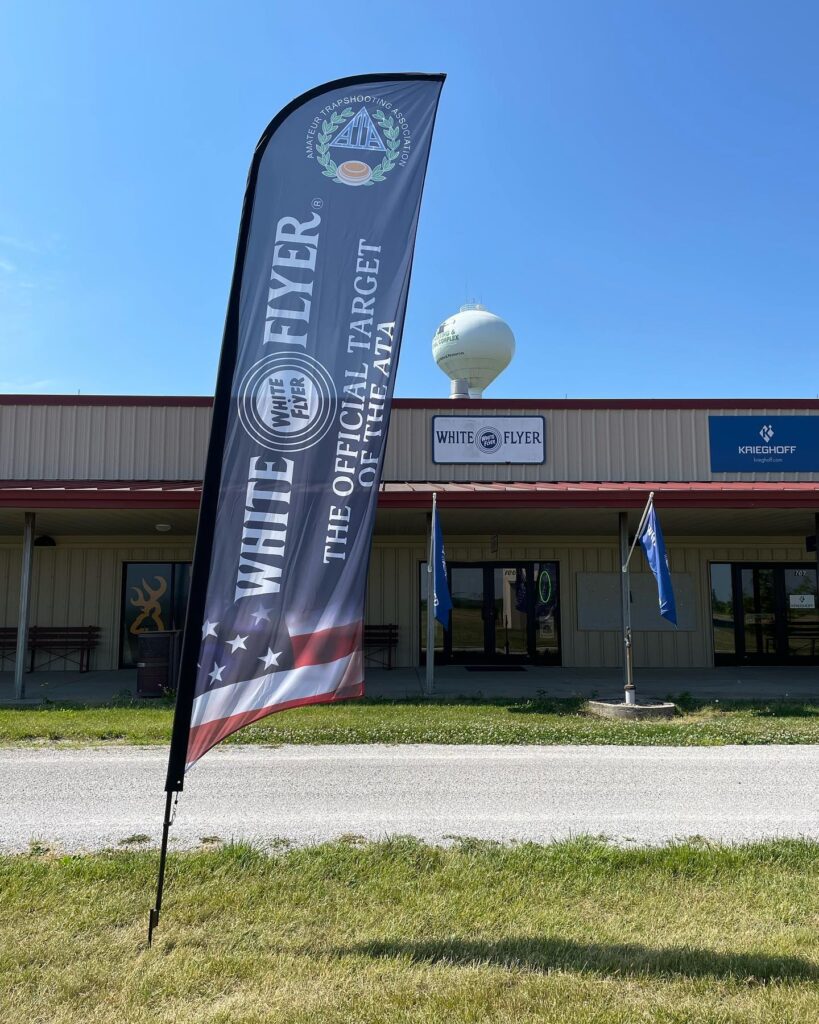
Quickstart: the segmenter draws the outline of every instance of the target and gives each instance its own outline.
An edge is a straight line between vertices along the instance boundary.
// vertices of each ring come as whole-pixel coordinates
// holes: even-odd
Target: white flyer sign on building
[[[541,416],[434,416],[432,422],[432,458],[435,463],[478,464],[483,463],[543,463],[545,459],[545,419]]]

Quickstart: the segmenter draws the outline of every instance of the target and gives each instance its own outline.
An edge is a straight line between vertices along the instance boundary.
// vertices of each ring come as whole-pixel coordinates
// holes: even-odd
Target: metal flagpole
[[[633,677],[633,653],[630,602],[631,604],[629,566],[630,560],[652,506],[654,495],[652,490],[645,506],[630,548],[628,548],[628,512],[621,512],[619,517],[620,551],[622,563],[621,596],[622,623],[624,646],[624,680],[625,703],[631,705],[636,704],[636,690]]]
[[[427,696],[431,696],[433,692],[434,682],[435,621],[435,576],[434,572],[435,550],[435,539],[437,500],[437,495],[433,491],[433,505],[430,532],[430,542],[427,572],[428,587],[427,606],[427,640],[425,690]]]

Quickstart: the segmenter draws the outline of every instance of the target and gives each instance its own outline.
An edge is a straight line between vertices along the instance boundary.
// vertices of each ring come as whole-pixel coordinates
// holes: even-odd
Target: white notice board
[[[622,631],[621,598],[621,573],[577,573],[577,588],[578,629],[596,631]],[[652,573],[631,573],[630,578],[631,602],[631,623],[633,631],[672,631],[676,628],[659,614],[659,602],[656,581]],[[677,611],[679,631],[696,631],[696,591],[691,574],[671,572]]]

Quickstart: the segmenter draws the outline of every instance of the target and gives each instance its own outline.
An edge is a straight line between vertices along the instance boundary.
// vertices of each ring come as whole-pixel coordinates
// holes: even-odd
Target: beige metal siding
[[[394,653],[395,665],[409,666],[418,664],[419,603],[418,564],[423,557],[424,543],[420,537],[417,542],[390,544],[374,543],[368,576],[365,621],[370,624],[397,624],[399,628],[398,649]]]
[[[525,410],[526,415],[542,415],[546,418],[547,461],[542,465],[437,465],[432,462],[432,420],[435,415],[468,414],[468,403],[450,407],[443,403],[438,409],[394,408],[384,468],[384,480],[521,481],[685,481],[777,479],[777,474],[711,474],[709,466],[708,415],[749,415],[748,409],[550,409],[546,403],[539,409]],[[0,479],[51,479],[194,480],[202,478],[210,423],[210,408],[185,406],[0,405]],[[755,413],[762,423],[768,415],[807,415],[811,413],[773,406]],[[481,410],[480,415],[523,414],[499,404],[495,409]],[[805,473],[798,479],[819,481],[819,473]]]
[[[468,465],[436,464],[432,460],[432,422],[434,415],[468,415],[468,403],[453,403],[453,409],[394,408],[392,416],[384,472],[385,480],[494,481],[686,481],[779,479],[783,474],[710,473],[708,415],[750,415],[749,410],[726,408],[719,410],[697,409],[551,409],[545,404],[539,409],[525,409],[525,415],[544,415],[546,422],[546,462],[542,465],[472,464]],[[752,413],[763,423],[769,415],[809,415],[806,411],[773,406]],[[523,414],[500,406],[471,415]],[[819,473],[799,473],[799,480],[819,480]]]
[[[567,667],[614,667],[622,664],[622,638],[618,631],[578,630],[576,574],[589,572],[612,573],[620,569],[616,545],[576,538],[545,545],[537,539],[516,538],[513,542],[500,542],[497,554],[491,554],[488,544],[466,538],[447,537],[447,557],[449,562],[537,560],[555,560],[559,563],[562,664]],[[709,562],[791,561],[814,565],[800,542],[785,538],[751,539],[740,544],[716,540],[690,541],[677,538],[670,553],[672,571],[691,575],[697,596],[694,631],[635,632],[634,640],[636,667],[712,668],[713,660],[710,614]],[[367,622],[396,622],[399,626],[398,665],[419,664],[419,563],[426,558],[424,541],[420,537],[412,542],[376,540],[368,584]],[[645,573],[649,571],[641,559],[634,562],[634,573]]]
[[[188,561],[192,555],[193,539],[166,544],[146,543],[138,538],[131,541],[121,539],[108,543],[92,540],[80,543],[62,540],[56,548],[35,548],[30,624],[43,626],[92,625],[101,627],[101,643],[92,656],[91,669],[112,669],[118,667],[122,577],[123,563],[131,561]],[[20,547],[0,546],[0,612],[0,625],[16,626],[18,619],[18,600],[20,565]],[[75,667],[58,659],[47,668],[56,671]]]
[[[24,480],[69,479],[100,480],[197,480],[202,478],[210,423],[210,407],[167,406],[0,405],[0,479]]]
[[[91,666],[98,669],[117,668],[118,658],[123,563],[130,561],[186,561],[192,556],[192,539],[163,543],[121,538],[110,541],[65,539],[55,548],[36,548],[30,623],[40,625],[99,625],[102,629],[102,645],[96,652]],[[618,566],[616,546],[589,538],[558,539],[547,545],[537,538],[517,538],[505,542],[501,537],[498,554],[491,554],[487,543],[464,537],[446,538],[449,561],[474,561],[557,560],[560,568],[562,653],[564,666],[592,668],[621,665],[622,641],[618,631],[577,630],[576,576],[581,572],[617,572]],[[635,633],[635,662],[638,667],[710,667],[713,662],[711,648],[709,562],[789,561],[815,565],[806,555],[801,541],[787,538],[750,538],[741,543],[707,538],[697,542],[676,538],[670,553],[672,571],[689,574],[695,581],[698,600],[695,631]],[[418,665],[419,631],[419,564],[426,556],[425,541],[420,537],[403,540],[376,539],[368,579],[366,622],[399,625],[398,665]],[[0,625],[15,626],[17,621],[20,562],[20,545],[0,544]],[[641,560],[635,561],[635,572],[648,572]],[[66,666],[57,661],[51,668],[58,670]]]

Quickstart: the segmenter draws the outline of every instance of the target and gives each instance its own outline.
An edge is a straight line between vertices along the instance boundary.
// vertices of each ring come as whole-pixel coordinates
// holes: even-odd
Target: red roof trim
[[[411,486],[401,490],[388,489],[379,493],[379,508],[397,508],[430,509],[432,489],[437,490],[439,507],[443,509],[584,508],[635,509],[643,507],[653,489],[657,506],[672,508],[734,509],[745,508],[798,509],[819,509],[819,483],[794,483],[718,482],[696,484],[647,482],[610,484],[584,483],[521,484],[425,486],[422,491]]]
[[[160,407],[165,406],[188,407],[211,407],[214,399],[207,396],[182,396],[92,395],[22,395],[6,394],[0,396],[0,405],[59,406],[79,406],[84,407],[93,406]]]
[[[0,507],[35,509],[85,508],[160,509],[199,509],[202,487],[201,481],[184,482],[94,481],[68,481],[7,481],[0,483]]]
[[[802,508],[819,510],[819,482],[719,482],[675,482],[633,482],[611,483],[589,482],[482,483],[388,482],[382,485],[378,500],[379,507],[385,509],[429,509],[433,490],[438,494],[440,505],[445,508],[597,508],[629,509],[642,507],[652,489],[659,506],[681,508],[766,508],[779,509]],[[41,508],[186,509],[198,509],[201,496],[201,482],[111,481],[8,481],[0,485],[0,507],[37,510]]]
[[[670,409],[703,410],[819,410],[819,399],[794,398],[740,399],[617,399],[517,399],[513,398],[454,400],[443,398],[395,398],[393,404],[396,409],[448,410],[456,414],[482,411],[515,410],[655,410]],[[195,407],[210,408],[214,400],[208,396],[65,395],[0,395],[0,405],[59,406]]]
[[[714,410],[756,409],[761,410],[792,409],[819,410],[819,399],[617,399],[509,399],[499,398],[462,400],[438,399],[394,399],[393,406],[397,408],[450,411],[454,414],[467,414],[472,411],[502,411],[508,409],[551,411],[556,410],[658,410],[669,409]]]

